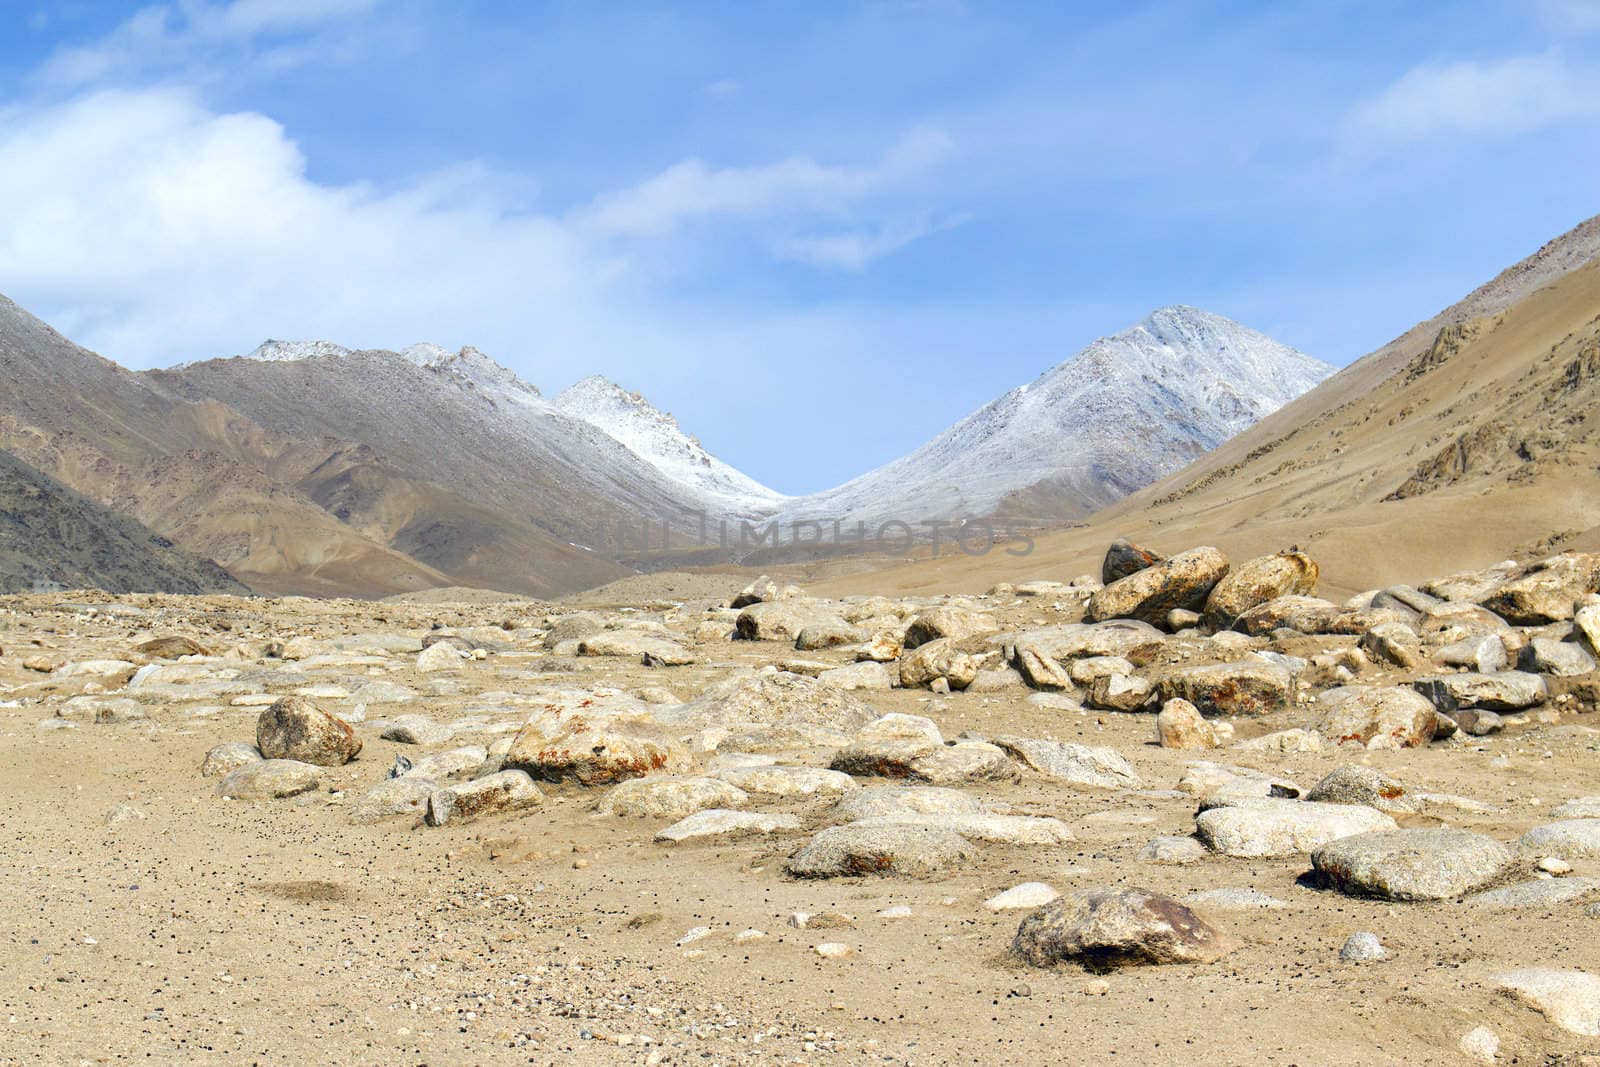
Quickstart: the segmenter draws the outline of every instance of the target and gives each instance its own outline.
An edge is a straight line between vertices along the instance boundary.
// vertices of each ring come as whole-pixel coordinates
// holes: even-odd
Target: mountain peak
[[[349,356],[352,350],[327,340],[295,341],[268,339],[243,358],[267,362],[290,362],[316,358]]]
[[[671,478],[690,485],[736,509],[757,513],[771,508],[786,498],[710,455],[696,438],[683,432],[674,416],[655,408],[641,393],[630,391],[597,373],[583,378],[555,397],[553,404],[561,412],[597,427]]]

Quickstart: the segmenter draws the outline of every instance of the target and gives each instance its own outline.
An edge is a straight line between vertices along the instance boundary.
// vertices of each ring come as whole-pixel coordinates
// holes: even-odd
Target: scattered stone
[[[1216,729],[1204,719],[1199,710],[1189,701],[1179,698],[1174,698],[1166,701],[1156,719],[1156,739],[1163,748],[1184,749],[1208,749],[1218,747],[1220,741]]]
[[[1496,712],[1480,709],[1469,708],[1457,710],[1452,714],[1460,729],[1469,735],[1481,737],[1501,731],[1505,725],[1505,719]]]
[[[848,825],[859,827],[910,826],[927,827],[954,832],[971,840],[989,843],[1020,845],[1057,845],[1074,840],[1071,830],[1056,818],[979,813],[969,814],[885,815],[858,820]]]
[[[1050,885],[1040,882],[1028,882],[1017,885],[986,900],[983,905],[988,911],[997,913],[1008,910],[1040,907],[1051,902],[1061,895]]]
[[[818,682],[844,691],[863,690],[873,690],[886,691],[892,689],[898,680],[897,675],[892,675],[884,663],[873,660],[867,660],[846,666],[833,668],[823,671],[817,675]]]
[[[1120,753],[1110,747],[1092,747],[1073,743],[1008,736],[994,737],[994,743],[1027,768],[1048,777],[1078,785],[1107,788],[1140,789],[1144,783],[1135,770]]]
[[[227,742],[216,746],[207,752],[200,770],[201,775],[208,778],[224,776],[241,767],[262,761],[263,757],[256,747],[243,742]]]
[[[860,786],[852,777],[841,772],[820,768],[784,766],[742,766],[719,769],[714,776],[748,793],[777,796],[810,796],[823,793],[840,794],[857,790]]]
[[[1024,918],[1012,943],[1012,952],[1030,965],[1043,967],[1066,961],[1078,962],[1092,970],[1107,970],[1127,966],[1214,962],[1236,947],[1234,942],[1178,901],[1139,889],[1104,888],[1072,890]]]
[[[1515,864],[1514,854],[1506,846],[1482,834],[1455,828],[1393,830],[1362,834],[1333,841],[1314,851],[1312,863],[1323,883],[1346,894],[1399,901],[1451,900],[1481,889],[1503,878]]]
[[[1210,910],[1229,911],[1279,910],[1288,907],[1285,902],[1260,891],[1249,888],[1217,888],[1194,893],[1184,898],[1185,904]]]
[[[1595,658],[1581,646],[1575,643],[1560,641],[1547,637],[1533,637],[1522,649],[1518,663],[1519,669],[1557,677],[1573,677],[1591,673],[1597,669]]]
[[[1497,1060],[1500,1044],[1499,1038],[1488,1028],[1480,1026],[1463,1035],[1458,1046],[1463,1055],[1475,1062],[1492,1066]]]
[[[755,834],[768,834],[801,830],[799,818],[790,814],[756,813],[713,808],[696,812],[661,830],[654,836],[657,842],[679,843],[700,838]]]
[[[1360,932],[1350,935],[1341,948],[1339,955],[1341,961],[1353,963],[1372,962],[1387,958],[1388,952],[1377,935],[1370,932]]]
[[[911,761],[909,778],[938,785],[945,785],[1016,778],[1018,774],[1015,765],[1004,750],[993,744],[976,740],[962,740],[942,746],[929,755]]]
[[[942,679],[950,689],[961,690],[967,688],[976,677],[980,662],[974,657],[960,651],[950,639],[940,638],[920,644],[899,661],[899,682],[905,688],[928,687]]]
[[[972,860],[977,850],[965,837],[954,831],[927,826],[903,825],[875,825],[853,823],[822,830],[789,859],[786,868],[793,876],[809,878],[895,874],[913,876],[926,876]]]
[[[1183,699],[1195,706],[1202,714],[1227,717],[1263,715],[1286,708],[1292,698],[1293,678],[1289,670],[1279,665],[1261,662],[1237,662],[1180,669],[1168,674],[1162,681],[1160,689],[1163,699]]]
[[[1346,765],[1336,769],[1321,780],[1305,794],[1304,799],[1310,802],[1363,805],[1392,814],[1416,812],[1418,806],[1402,784],[1374,768],[1357,765]]]
[[[212,656],[211,651],[188,637],[180,635],[173,635],[148,640],[136,646],[136,651],[155,658],[176,659],[185,656]]]
[[[1154,700],[1156,692],[1151,682],[1143,677],[1114,674],[1097,677],[1089,687],[1087,700],[1090,706],[1106,710],[1125,712],[1134,712],[1142,710]]]
[[[937,640],[959,641],[996,632],[999,628],[991,616],[955,607],[945,606],[927,610],[917,615],[909,625],[902,640],[905,650],[915,649]]]
[[[1533,880],[1479,893],[1467,898],[1466,903],[1479,907],[1497,910],[1547,908],[1600,893],[1600,878],[1538,878]]]
[[[1214,852],[1238,858],[1263,858],[1310,853],[1338,839],[1376,831],[1396,829],[1396,824],[1388,815],[1365,807],[1264,798],[1254,798],[1200,812],[1196,819],[1200,840]]]
[[[221,780],[217,789],[218,795],[244,800],[271,799],[291,797],[317,789],[321,784],[323,770],[318,766],[289,759],[265,759],[243,765],[226,774]]]
[[[393,817],[425,818],[430,798],[439,788],[437,783],[426,778],[406,776],[386,779],[369,789],[351,808],[349,813],[352,820],[359,822],[370,822]]]
[[[696,812],[714,808],[742,808],[748,801],[748,794],[726,781],[708,777],[653,776],[625,781],[611,788],[601,800],[598,809],[601,814],[620,817],[681,819]]]
[[[854,949],[847,944],[836,942],[829,942],[816,945],[813,950],[819,956],[829,959],[840,959],[853,955]]]
[[[841,797],[834,808],[833,816],[845,822],[884,816],[921,815],[976,814],[985,810],[977,798],[959,790],[934,786],[884,786],[857,790]]]
[[[1518,843],[1524,853],[1538,855],[1553,855],[1567,860],[1600,858],[1600,819],[1579,818],[1563,820],[1535,827],[1522,836]]]
[[[927,717],[891,713],[868,723],[859,730],[848,747],[836,754],[830,765],[831,769],[860,776],[904,778],[913,775],[912,763],[921,757],[930,755],[943,746],[943,738],[937,726]]]
[[[1204,859],[1207,853],[1205,847],[1194,837],[1163,836],[1152,839],[1139,853],[1138,858],[1143,861],[1162,865],[1187,865],[1199,862]]]
[[[427,647],[418,654],[416,662],[416,670],[422,673],[430,673],[442,671],[457,671],[464,668],[468,658],[451,641],[439,641]]]
[[[472,781],[434,791],[429,798],[426,814],[427,825],[438,827],[450,823],[467,821],[482,815],[525,809],[542,803],[543,795],[529,775],[519,770],[504,770]]]
[[[449,740],[453,733],[451,727],[440,725],[424,715],[403,715],[391,720],[380,736],[384,739],[404,744],[427,746],[441,744]]]
[[[1340,612],[1338,606],[1327,600],[1308,596],[1289,595],[1276,598],[1245,611],[1233,623],[1234,629],[1253,636],[1267,634],[1280,629],[1292,630],[1304,634],[1325,633]]]

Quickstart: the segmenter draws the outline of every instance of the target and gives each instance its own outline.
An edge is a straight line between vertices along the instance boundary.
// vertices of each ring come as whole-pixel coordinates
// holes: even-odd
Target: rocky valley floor
[[[1310,596],[1316,577],[1293,553],[1234,566],[1200,551],[1162,560],[1115,552],[1098,578],[1001,586],[986,596],[819,600],[794,589],[701,576],[681,586],[698,598],[597,604],[423,598],[382,602],[75,594],[0,601],[0,784],[6,816],[0,853],[0,1063],[1094,1063],[1586,1063],[1600,1051],[1600,721],[1591,624],[1600,558],[1575,555],[1332,603]]]

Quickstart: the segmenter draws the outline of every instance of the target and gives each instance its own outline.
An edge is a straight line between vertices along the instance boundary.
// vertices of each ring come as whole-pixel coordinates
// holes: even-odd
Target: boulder
[[[1253,607],[1240,614],[1233,622],[1233,628],[1252,636],[1266,634],[1279,629],[1288,629],[1307,634],[1324,633],[1341,611],[1338,606],[1329,601],[1311,596],[1288,595],[1279,597]]]
[[[349,816],[355,822],[372,822],[395,817],[425,818],[430,797],[440,788],[433,780],[417,777],[397,777],[384,780],[371,788],[350,807]]]
[[[1070,676],[1060,663],[1029,641],[1019,641],[1014,650],[1014,662],[1019,673],[1032,688],[1043,690],[1071,690],[1075,686]]]
[[[741,808],[748,800],[748,794],[727,781],[709,777],[677,776],[655,776],[624,781],[611,788],[601,800],[597,809],[601,815],[680,819],[697,812],[715,808]]]
[[[285,798],[313,791],[321,785],[323,771],[320,766],[288,759],[265,759],[245,764],[226,774],[217,787],[218,795],[247,800]]]
[[[1600,893],[1600,879],[1579,877],[1539,878],[1475,894],[1466,900],[1469,905],[1495,910],[1548,909],[1567,902],[1582,899]]]
[[[943,738],[937,726],[925,717],[893,713],[877,719],[861,728],[852,739],[850,745],[836,754],[830,765],[831,769],[850,774],[865,776],[904,778],[913,775],[912,763],[919,758],[930,755],[943,746]]]
[[[1594,672],[1597,666],[1594,657],[1583,647],[1576,643],[1560,641],[1547,637],[1533,637],[1521,650],[1518,666],[1522,670],[1558,677],[1574,677]]]
[[[1073,889],[1023,919],[1012,942],[1012,953],[1032,966],[1047,967],[1062,962],[1075,962],[1097,972],[1127,966],[1210,963],[1237,947],[1235,942],[1178,901],[1140,888]]]
[[[655,833],[654,841],[675,844],[697,839],[712,837],[723,838],[735,836],[758,835],[799,831],[801,827],[799,818],[793,814],[747,812],[713,808],[696,812]]]
[[[1119,618],[1134,618],[1156,626],[1163,624],[1168,613],[1175,608],[1201,611],[1212,590],[1228,571],[1227,557],[1216,548],[1202,547],[1184,552],[1107,585],[1090,598],[1084,618],[1090,623]]]
[[[425,819],[428,825],[437,827],[448,823],[467,821],[482,815],[525,809],[542,803],[543,795],[528,774],[520,770],[505,770],[474,780],[434,791],[429,797]]]
[[[214,747],[208,751],[201,766],[202,777],[222,777],[241,767],[262,761],[264,756],[253,746],[242,742],[227,742]]]
[[[576,651],[580,657],[618,657],[638,660],[650,666],[680,666],[696,663],[695,655],[676,642],[649,632],[634,630],[608,630],[579,640]]]
[[[543,639],[543,645],[549,651],[569,641],[577,641],[601,633],[605,628],[605,620],[595,613],[589,612],[577,612],[553,620],[548,627]]]
[[[928,826],[851,824],[823,829],[789,859],[785,869],[795,877],[820,878],[847,876],[888,875],[926,876],[970,861],[977,856],[977,848],[958,832]]]
[[[1416,670],[1422,662],[1421,638],[1409,624],[1397,622],[1390,622],[1374,626],[1361,636],[1358,645],[1374,662],[1387,663],[1406,671]]]
[[[942,606],[921,612],[910,623],[903,638],[904,649],[914,649],[935,640],[959,641],[996,632],[999,628],[990,615],[950,606]]]
[[[1380,771],[1370,767],[1358,765],[1347,765],[1335,769],[1305,793],[1304,799],[1309,802],[1362,805],[1392,814],[1411,813],[1418,809],[1417,802],[1399,782]]]
[[[889,632],[880,632],[864,643],[857,653],[856,660],[864,662],[890,663],[898,659],[903,653],[903,643],[896,634]]]
[[[399,716],[391,720],[381,733],[381,738],[403,744],[418,745],[432,745],[441,744],[449,740],[454,731],[451,727],[442,725],[425,716],[417,714]]]
[[[657,715],[662,722],[680,725],[711,725],[732,728],[751,725],[807,724],[845,732],[854,731],[878,717],[878,713],[859,699],[839,689],[796,674],[780,672],[776,673],[735,675],[711,686],[693,701],[674,708],[658,710]]]
[[[1515,861],[1512,851],[1491,837],[1465,830],[1439,828],[1431,829],[1400,829],[1349,836],[1330,842],[1315,851],[1311,862],[1321,882],[1346,894],[1398,901],[1419,901],[1455,899],[1496,882],[1513,868]]]
[[[1117,538],[1109,547],[1102,563],[1101,574],[1101,585],[1105,586],[1162,562],[1163,556],[1123,538]]]
[[[350,762],[362,750],[362,743],[348,724],[320,708],[307,697],[289,696],[278,700],[264,710],[257,720],[256,747],[266,760],[288,759],[321,766],[339,766]]]
[[[1125,712],[1135,712],[1143,710],[1156,699],[1156,687],[1146,678],[1113,674],[1097,677],[1088,689],[1087,702],[1093,708]]]
[[[812,625],[847,625],[826,606],[812,600],[787,600],[774,602],[762,602],[747,607],[740,612],[735,621],[736,639],[762,641],[795,641],[803,630]]]
[[[1397,828],[1394,820],[1387,815],[1366,807],[1263,798],[1239,801],[1203,811],[1195,818],[1200,838],[1213,852],[1240,858],[1263,858],[1310,853],[1339,838]]]
[[[841,794],[859,789],[859,785],[854,778],[844,773],[822,768],[768,765],[760,766],[727,767],[717,771],[714,776],[748,793],[777,796],[811,796],[819,794]]]
[[[1037,882],[1027,882],[1012,887],[984,901],[983,905],[986,910],[996,913],[1010,910],[1033,909],[1049,903],[1059,897],[1059,892],[1047,883]]]
[[[212,655],[211,651],[190,638],[179,635],[173,635],[148,640],[136,646],[136,650],[142,654],[156,658],[173,659],[191,655],[204,656]]]
[[[1496,711],[1518,710],[1546,703],[1550,694],[1548,685],[1541,675],[1518,671],[1503,671],[1491,674],[1483,674],[1468,672],[1418,678],[1413,683],[1414,688],[1441,712],[1449,714],[1461,708],[1478,708]]]
[[[937,679],[944,679],[952,690],[964,689],[975,679],[980,662],[974,657],[958,650],[950,639],[940,638],[919,645],[899,661],[899,678],[901,686],[908,688],[923,688],[931,686]]]
[[[1032,846],[1056,845],[1071,842],[1074,838],[1070,829],[1057,818],[1007,815],[983,812],[974,814],[921,814],[876,816],[854,821],[848,825],[860,827],[907,826],[925,827],[951,831],[971,840],[980,842]]]
[[[1494,673],[1504,670],[1509,664],[1508,654],[1504,643],[1499,635],[1491,633],[1476,633],[1438,648],[1433,654],[1433,659],[1441,665],[1455,667],[1463,667],[1478,673]]]
[[[1282,665],[1259,661],[1248,661],[1184,668],[1172,671],[1161,680],[1160,693],[1163,700],[1183,699],[1195,706],[1202,714],[1227,717],[1264,715],[1288,707],[1293,695],[1293,675]]]
[[[1585,647],[1592,655],[1600,656],[1600,604],[1588,604],[1576,610],[1573,618],[1574,630]]]
[[[817,682],[844,691],[867,690],[887,691],[893,688],[898,679],[883,662],[869,660],[823,671],[817,675]]]
[[[1520,838],[1518,844],[1524,853],[1540,856],[1556,856],[1567,860],[1600,858],[1600,818],[1578,818],[1562,820],[1534,827]]]
[[[533,778],[546,781],[572,781],[585,786],[610,784],[655,773],[678,774],[687,772],[694,762],[684,745],[668,732],[648,712],[620,710],[596,715],[583,707],[553,705],[527,722],[514,738],[504,760],[504,768],[524,771]]]
[[[1315,593],[1319,576],[1319,566],[1305,553],[1293,550],[1253,559],[1231,569],[1211,590],[1205,602],[1203,617],[1215,628],[1230,628],[1246,612],[1287,596],[1310,596]]]
[[[416,669],[423,673],[460,670],[465,666],[467,659],[452,641],[445,640],[430,645],[419,653],[416,660]]]
[[[995,745],[979,740],[959,740],[951,744],[946,744],[928,755],[913,760],[910,765],[912,778],[938,785],[958,784],[965,782],[992,781],[1017,778],[1017,770],[1004,750]]]
[[[1156,739],[1163,748],[1182,749],[1208,749],[1218,747],[1220,740],[1214,726],[1205,720],[1197,708],[1187,700],[1176,698],[1166,701],[1156,719]]]
[[[1518,576],[1506,581],[1478,603],[1514,625],[1534,626],[1573,618],[1576,605],[1586,595],[1600,591],[1600,553],[1569,552],[1534,563]]]
[[[417,778],[433,781],[442,781],[470,776],[481,768],[489,758],[487,750],[484,746],[463,746],[440,752],[419,756],[415,760],[401,756],[396,756],[396,765],[390,772],[391,777]]]
[[[766,575],[761,575],[746,586],[729,602],[729,607],[737,609],[764,602],[776,601],[782,596],[782,589],[774,579]]]
[[[1139,789],[1144,786],[1138,774],[1122,755],[1112,748],[1086,746],[1075,743],[1010,736],[994,737],[994,742],[1025,767],[1047,777],[1077,785],[1105,788]]]
[[[1163,865],[1188,865],[1202,861],[1207,856],[1207,851],[1199,841],[1192,837],[1164,836],[1155,838],[1148,842],[1138,855],[1138,859],[1145,862]]]
[[[1301,789],[1290,780],[1251,768],[1203,761],[1189,764],[1176,786],[1178,791],[1195,796],[1203,801],[1216,801],[1237,798],[1294,798],[1300,795]]]
[[[1433,739],[1438,727],[1438,714],[1435,705],[1411,689],[1399,686],[1381,687],[1349,686],[1326,691],[1319,696],[1318,702],[1322,715],[1317,727],[1320,733],[1339,744],[1357,744],[1370,749],[1395,749],[1425,745]]]
[[[1112,619],[1096,623],[1074,623],[1028,630],[1006,635],[997,635],[993,640],[1004,646],[1019,649],[1025,646],[1036,650],[1045,658],[1061,662],[1087,657],[1106,656],[1132,657],[1140,650],[1160,647],[1166,636],[1152,624],[1135,619]]]

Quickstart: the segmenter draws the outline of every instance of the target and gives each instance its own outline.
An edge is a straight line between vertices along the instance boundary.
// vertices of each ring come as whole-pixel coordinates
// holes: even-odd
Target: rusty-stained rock
[[[693,760],[687,749],[645,710],[584,708],[581,702],[552,705],[534,717],[515,735],[502,767],[525,771],[535,779],[549,781],[573,781],[585,786],[610,784],[655,773],[682,774],[691,769]]]
[[[1102,564],[1101,577],[1102,585],[1109,585],[1123,578],[1161,562],[1163,557],[1153,551],[1122,538],[1117,538],[1109,547]]]
[[[266,760],[287,759],[320,766],[340,766],[352,760],[362,750],[362,742],[347,723],[323,710],[308,698],[288,695],[263,710],[258,719],[256,737],[258,751]]]
[[[1179,554],[1107,585],[1090,598],[1085,618],[1089,623],[1118,618],[1135,618],[1156,626],[1164,625],[1168,614],[1174,607],[1200,611],[1214,587],[1227,575],[1229,566],[1226,556],[1218,548],[1200,547]]]
[[[1285,596],[1310,596],[1315,593],[1320,572],[1317,563],[1301,551],[1287,551],[1250,560],[1230,570],[1214,587],[1207,598],[1203,614],[1208,623],[1217,628],[1230,628],[1246,612]]]
[[[1012,953],[1031,965],[1045,967],[1066,961],[1079,963],[1092,970],[1107,970],[1129,966],[1205,963],[1219,959],[1237,946],[1234,941],[1177,900],[1142,889],[1118,888],[1072,889],[1023,919],[1012,943]]]

